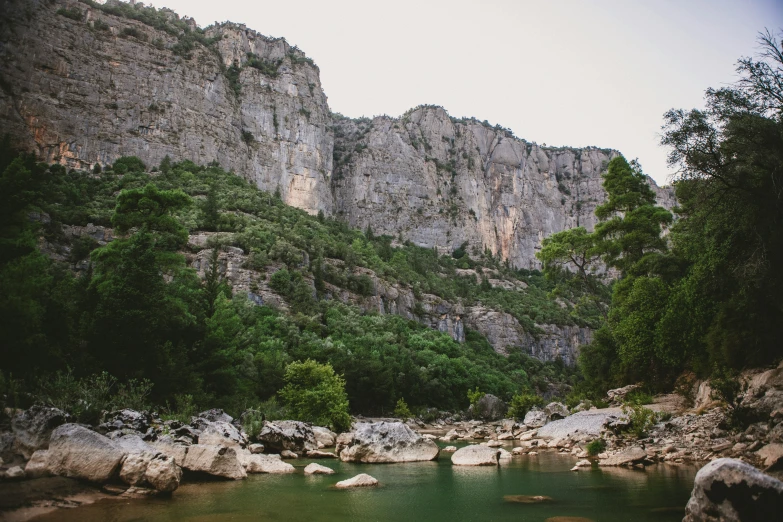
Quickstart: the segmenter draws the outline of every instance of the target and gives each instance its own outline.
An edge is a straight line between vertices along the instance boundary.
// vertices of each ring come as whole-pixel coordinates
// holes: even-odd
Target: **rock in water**
[[[497,466],[499,462],[498,458],[499,450],[485,446],[477,445],[470,445],[459,449],[453,454],[451,460],[454,465],[465,466],[485,466],[492,465]]]
[[[315,474],[334,474],[335,472],[334,470],[325,466],[314,463],[312,463],[305,467],[304,472],[306,475]]]
[[[182,469],[176,463],[174,459],[162,454],[158,454],[147,465],[144,476],[146,482],[156,490],[162,492],[172,492],[178,488],[182,477]]]
[[[503,497],[506,502],[520,503],[525,504],[536,504],[552,502],[553,500],[550,496],[536,495],[507,495]]]
[[[580,440],[591,440],[600,436],[606,421],[612,414],[602,411],[584,411],[573,414],[563,419],[551,421],[540,428],[537,433],[538,437],[546,439],[563,439],[568,438]]]
[[[284,450],[289,450],[301,454],[305,453],[306,451],[318,449],[314,433],[310,426],[302,422],[296,421],[276,421],[266,423],[257,437],[258,441],[264,444],[267,449],[276,452],[281,452]]]
[[[686,507],[686,513],[683,522],[729,522],[766,521],[779,520],[783,511],[783,482],[761,472],[747,463],[735,459],[721,458],[708,463],[697,473],[691,497]]]
[[[54,430],[50,439],[48,460],[50,473],[94,482],[104,482],[115,476],[126,453],[119,444],[95,432],[76,424],[64,424]]]
[[[12,429],[15,439],[15,449],[26,459],[30,459],[33,453],[37,450],[48,448],[52,431],[57,427],[67,422],[69,416],[60,409],[36,405],[12,418]]]
[[[624,450],[599,462],[599,466],[619,466],[630,465],[644,460],[647,456],[646,452],[641,447],[636,446]]]
[[[403,423],[399,422],[359,423],[350,444],[340,452],[340,459],[347,462],[386,463],[401,462],[428,461],[437,458],[439,451],[437,444],[420,436]]]
[[[206,473],[211,475],[234,480],[246,478],[246,473],[244,467],[240,464],[235,449],[231,448],[216,446],[209,446],[197,444],[189,447],[182,466],[185,469],[190,471]]]
[[[325,427],[313,426],[312,429],[316,440],[323,448],[327,448],[335,446],[337,434],[326,428]]]
[[[278,456],[258,454],[240,454],[240,459],[246,469],[247,473],[256,473],[279,474],[291,473],[295,472],[295,467],[288,463],[282,461]]]
[[[471,406],[471,411],[474,417],[490,421],[498,420],[505,416],[507,409],[506,404],[499,398],[491,394],[484,394],[475,404]]]
[[[360,474],[352,478],[339,482],[335,484],[336,488],[342,489],[358,487],[369,487],[378,485],[378,481],[370,475],[366,474]]]

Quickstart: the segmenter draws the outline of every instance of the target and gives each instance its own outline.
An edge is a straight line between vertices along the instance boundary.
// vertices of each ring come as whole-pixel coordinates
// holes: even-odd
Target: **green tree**
[[[559,232],[545,238],[542,243],[542,249],[535,256],[543,263],[545,273],[551,273],[567,266],[571,265],[576,268],[580,277],[586,282],[588,281],[588,269],[592,263],[599,259],[600,253],[596,246],[596,238],[583,227],[578,227]]]
[[[345,389],[345,380],[334,372],[331,364],[321,364],[309,359],[303,362],[293,362],[286,367],[285,380],[286,384],[279,394],[282,399],[288,406],[291,412],[297,419],[316,424],[329,426],[336,431],[344,431],[350,428],[351,420],[348,410],[348,401]]]

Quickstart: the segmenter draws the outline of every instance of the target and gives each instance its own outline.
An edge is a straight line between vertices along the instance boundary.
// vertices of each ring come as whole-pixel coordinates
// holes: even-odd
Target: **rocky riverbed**
[[[727,430],[725,406],[712,400],[707,382],[694,385],[692,405],[683,396],[658,396],[648,408],[656,413],[655,421],[641,438],[628,432],[631,412],[625,407],[591,408],[585,403],[571,410],[559,402],[531,410],[521,421],[499,418],[504,410],[499,399],[487,395],[470,413],[479,419],[460,420],[449,414],[428,423],[415,419],[355,419],[351,432],[337,434],[326,428],[295,421],[264,422],[259,429],[248,435],[240,419],[234,419],[221,410],[208,410],[190,419],[189,423],[162,419],[154,413],[123,410],[105,413],[101,423],[93,427],[79,424],[57,408],[38,406],[14,414],[8,430],[0,433],[0,478],[3,484],[0,506],[6,518],[25,519],[45,509],[77,506],[107,495],[128,498],[171,495],[183,482],[207,479],[242,480],[250,474],[285,474],[298,472],[290,462],[298,458],[321,459],[327,466],[309,466],[309,473],[327,473],[329,459],[363,463],[415,462],[450,458],[453,466],[502,466],[513,459],[531,458],[543,452],[554,452],[573,459],[573,472],[599,467],[622,466],[641,470],[652,464],[704,463],[728,457],[741,464],[717,468],[694,489],[693,511],[700,507],[698,488],[709,488],[710,480],[735,481],[741,473],[777,492],[783,460],[783,367],[747,375],[748,387],[741,404],[754,412],[753,421],[744,430]],[[376,485],[371,476],[343,482],[339,487]],[[634,387],[610,391],[608,399],[619,403]],[[587,450],[595,440],[604,441],[599,452]],[[774,492],[771,505],[778,506]]]

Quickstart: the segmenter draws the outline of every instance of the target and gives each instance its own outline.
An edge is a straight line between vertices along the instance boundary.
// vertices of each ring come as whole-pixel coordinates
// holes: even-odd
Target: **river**
[[[185,483],[168,499],[108,499],[74,509],[62,509],[34,519],[40,521],[109,522],[153,521],[340,521],[351,520],[374,521],[543,521],[555,517],[581,517],[598,522],[627,521],[681,521],[697,468],[657,463],[643,471],[620,468],[584,468],[577,472],[569,471],[577,459],[545,451],[536,456],[515,457],[498,467],[452,467],[449,454],[441,453],[439,461],[401,464],[352,464],[331,460],[316,461],[337,470],[335,475],[304,476],[301,468],[313,461],[306,459],[292,461],[298,473],[286,475],[251,475],[245,481]],[[335,490],[333,484],[360,473],[368,473],[379,480],[381,487],[350,490]],[[551,501],[536,504],[520,503],[519,495],[551,497]]]

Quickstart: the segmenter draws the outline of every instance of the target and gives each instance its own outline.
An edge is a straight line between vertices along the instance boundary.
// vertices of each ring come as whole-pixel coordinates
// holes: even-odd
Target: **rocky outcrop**
[[[288,450],[298,454],[303,454],[308,451],[317,449],[317,443],[313,431],[309,425],[298,421],[276,421],[266,423],[257,437],[258,441],[264,444],[267,449],[278,452]]]
[[[691,497],[686,507],[686,515],[682,522],[738,522],[776,520],[783,511],[783,482],[761,472],[746,463],[734,459],[722,458],[710,462],[697,473]]]
[[[122,461],[126,453],[119,444],[97,433],[77,424],[64,424],[54,430],[50,439],[48,458],[49,470],[52,474],[101,483],[107,481],[115,476],[119,470]]]
[[[59,426],[68,422],[68,415],[60,409],[38,405],[35,405],[12,418],[11,426],[15,441],[15,450],[27,460],[38,450],[48,448],[52,431]]]
[[[373,477],[367,474],[362,473],[354,477],[339,482],[335,484],[335,487],[339,489],[344,489],[360,487],[372,487],[378,485],[378,481]]]
[[[471,445],[460,448],[452,455],[451,459],[453,464],[459,466],[487,466],[492,465],[497,466],[499,462],[498,455],[500,454],[498,449],[480,445]]]
[[[437,459],[439,451],[438,446],[432,441],[417,434],[406,425],[400,422],[359,423],[347,447],[340,452],[340,459],[347,462],[383,463],[426,461]]]

